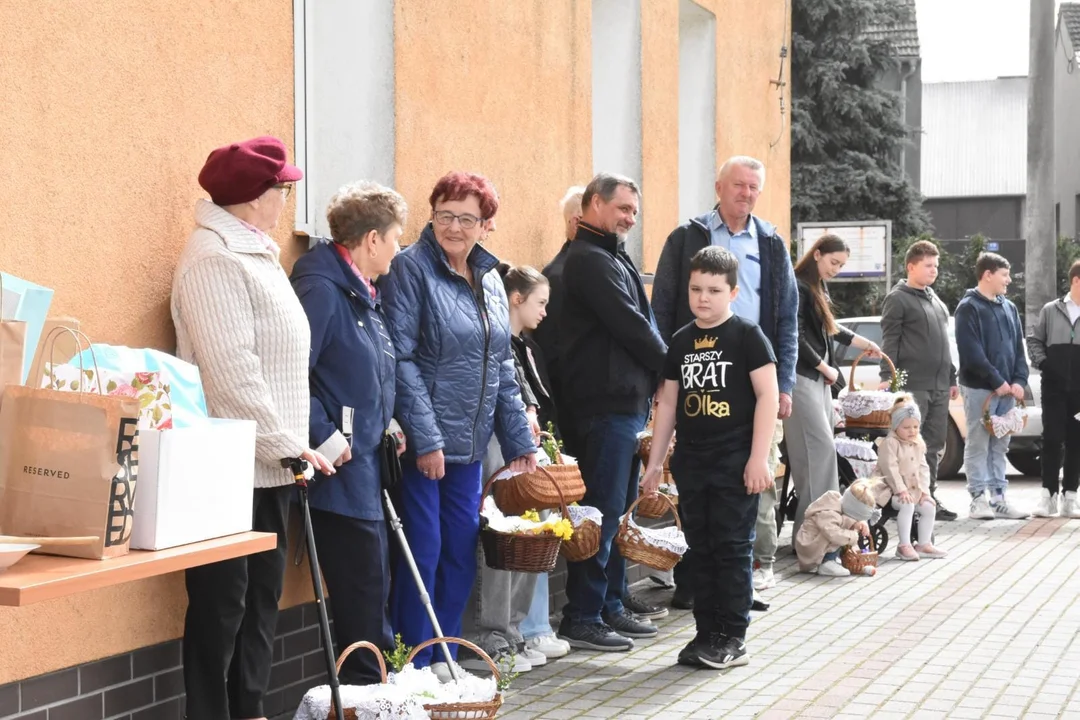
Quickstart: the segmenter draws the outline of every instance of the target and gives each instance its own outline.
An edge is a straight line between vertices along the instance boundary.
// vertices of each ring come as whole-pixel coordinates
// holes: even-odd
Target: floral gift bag
[[[96,370],[92,367],[83,368],[69,364],[53,365],[47,362],[41,387],[60,391],[87,392],[97,393],[101,382],[101,392],[106,395],[132,398],[139,401],[139,429],[167,430],[173,427],[172,411],[169,385],[161,382],[159,372],[133,372],[127,373],[104,369]]]

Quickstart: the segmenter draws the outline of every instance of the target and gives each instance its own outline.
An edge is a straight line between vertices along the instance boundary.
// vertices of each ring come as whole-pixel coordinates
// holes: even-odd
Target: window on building
[[[606,171],[626,175],[641,184],[643,166],[642,156],[641,17],[640,0],[592,0],[592,119],[594,172]],[[643,260],[642,223],[640,215],[637,223],[627,238],[627,251],[640,269]]]
[[[306,177],[297,185],[296,229],[310,235],[329,236],[324,210],[330,198],[342,184],[363,179],[394,185],[395,120],[394,115],[394,0],[294,0],[295,157]]]
[[[679,204],[680,221],[705,213],[715,204],[716,152],[716,19],[714,14],[706,10],[692,0],[679,0]]]

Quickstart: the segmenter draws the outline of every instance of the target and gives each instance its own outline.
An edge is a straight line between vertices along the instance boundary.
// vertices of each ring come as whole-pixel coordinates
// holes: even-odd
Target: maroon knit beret
[[[284,144],[275,137],[264,136],[218,148],[210,153],[198,177],[200,186],[209,193],[213,202],[220,206],[241,204],[257,199],[268,189],[278,184],[298,181],[303,178],[303,172],[298,168],[287,163],[287,153]]]

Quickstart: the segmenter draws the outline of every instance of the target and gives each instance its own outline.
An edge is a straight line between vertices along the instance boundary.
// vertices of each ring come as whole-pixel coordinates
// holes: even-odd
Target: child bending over
[[[869,480],[857,480],[842,495],[836,491],[830,491],[815,500],[807,509],[804,521],[795,538],[795,547],[800,569],[804,572],[811,572],[830,577],[850,576],[850,572],[839,563],[839,554],[842,547],[856,544],[860,535],[868,537],[870,532],[869,527],[880,515],[875,494],[874,484]]]

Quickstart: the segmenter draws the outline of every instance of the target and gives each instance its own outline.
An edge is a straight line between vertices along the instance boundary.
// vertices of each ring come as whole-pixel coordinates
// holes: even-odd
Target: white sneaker
[[[995,501],[990,504],[995,517],[1001,519],[1028,519],[1030,515],[1009,504],[1003,495],[1000,500]]]
[[[431,663],[430,668],[442,684],[448,683],[453,680],[448,666],[446,662]],[[460,663],[455,663],[455,668],[459,677],[461,677],[467,674],[466,670]],[[490,673],[490,668],[484,663],[484,670]]]
[[[759,567],[753,571],[753,586],[755,590],[760,591],[766,590],[775,587],[777,583],[773,572],[772,568]]]
[[[565,656],[569,653],[571,648],[569,643],[560,639],[553,633],[550,633],[526,640],[526,648],[541,653],[548,659],[557,659]]]
[[[838,562],[827,560],[819,565],[817,574],[828,577],[843,577],[850,576],[851,573]]]
[[[973,498],[969,510],[969,517],[972,519],[985,520],[995,519],[995,514],[985,494],[985,493],[977,497]]]
[[[1080,502],[1077,497],[1077,492],[1066,491],[1061,500],[1061,517],[1072,518],[1080,518]]]
[[[1057,494],[1051,494],[1047,488],[1042,488],[1040,492],[1040,498],[1032,514],[1036,517],[1043,518],[1047,518],[1057,514],[1058,498]]]
[[[526,646],[517,652],[517,656],[528,662],[533,669],[547,664],[548,660],[544,654],[534,649],[531,649]]]

